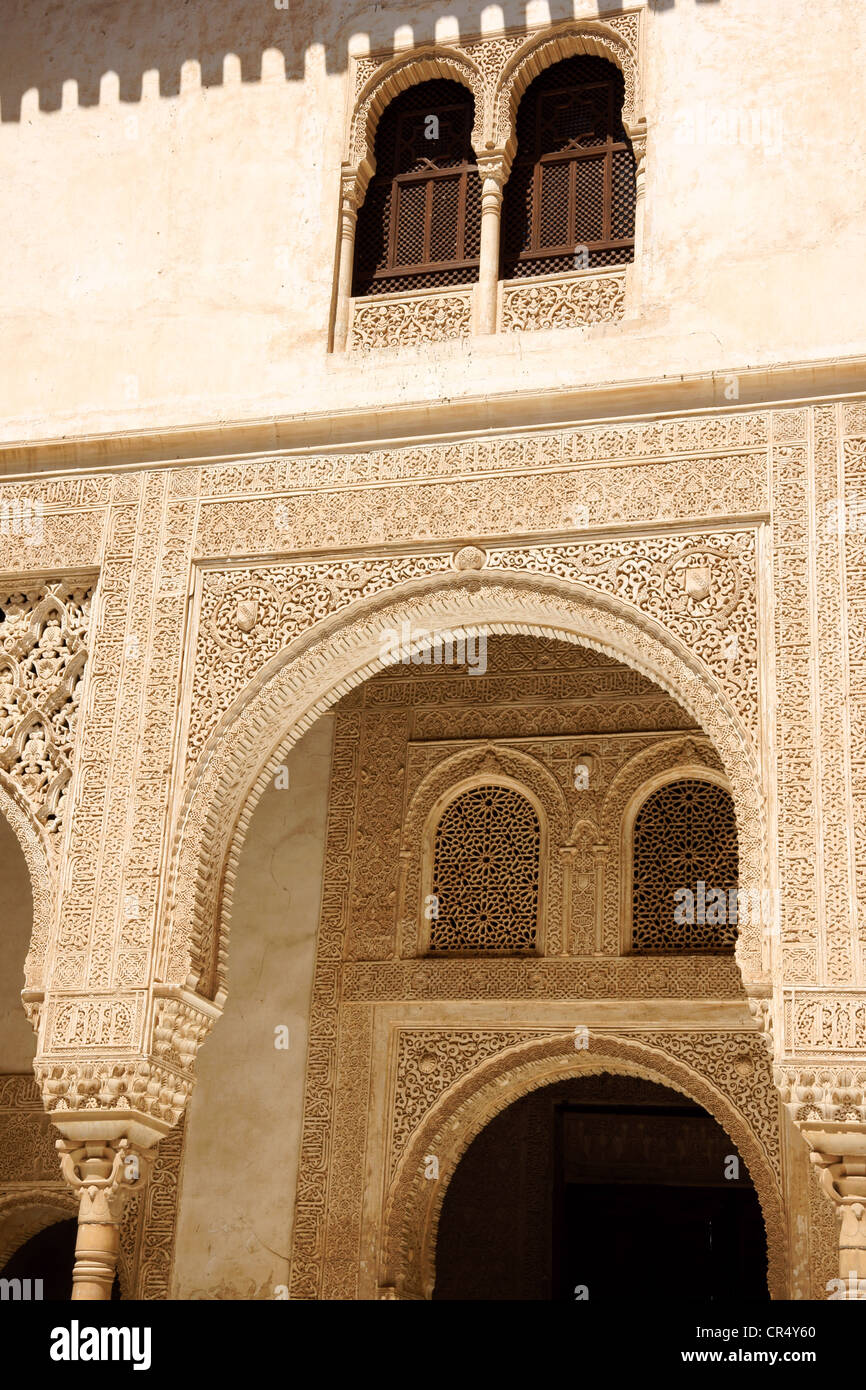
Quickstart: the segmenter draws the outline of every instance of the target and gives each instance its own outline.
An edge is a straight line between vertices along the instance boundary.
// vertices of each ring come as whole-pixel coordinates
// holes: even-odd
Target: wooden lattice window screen
[[[481,215],[481,184],[471,140],[475,104],[471,93],[458,82],[440,79],[414,85],[391,102],[380,119],[375,142],[376,169],[357,217],[353,294],[366,295],[476,282],[478,275]]]
[[[635,820],[633,833],[632,950],[640,954],[732,952],[735,945],[740,905],[738,897],[738,846],[735,811],[729,792],[715,784],[697,779],[685,779],[664,785],[651,794],[642,805]]]
[[[447,806],[436,829],[432,887],[436,909],[430,920],[430,949],[432,953],[457,952],[533,952],[537,945],[540,880],[541,831],[538,815],[528,799],[509,786],[483,785],[466,791]]]
[[[502,278],[513,279],[630,262],[634,256],[635,188],[635,159],[620,116],[625,92],[622,74],[613,64],[597,57],[579,56],[553,65],[532,82],[521,100],[517,118],[517,148],[511,174],[503,195]],[[575,254],[583,246],[587,256]]]

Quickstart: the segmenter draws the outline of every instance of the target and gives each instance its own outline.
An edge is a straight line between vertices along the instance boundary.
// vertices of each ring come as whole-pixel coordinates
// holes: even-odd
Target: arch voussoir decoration
[[[25,1008],[34,1029],[38,1029],[39,1009],[44,983],[44,970],[55,898],[55,869],[45,831],[39,824],[25,798],[9,777],[0,772],[0,814],[5,818],[16,837],[24,856],[31,885],[33,920],[30,944],[24,967],[25,989]]]
[[[376,130],[383,111],[394,98],[409,87],[425,81],[444,78],[459,82],[472,92],[475,102],[472,144],[477,155],[483,150],[484,131],[488,125],[487,102],[482,75],[476,63],[457,50],[437,46],[415,50],[410,57],[400,57],[376,72],[362,90],[356,101],[352,117],[348,160],[344,170],[344,186],[347,179],[353,180],[356,206],[362,204],[368,183],[376,168],[374,152]]]
[[[521,98],[533,79],[554,63],[580,55],[598,56],[614,63],[623,73],[625,91],[622,118],[626,128],[632,135],[640,124],[639,108],[640,98],[638,57],[629,43],[611,27],[602,23],[587,21],[567,26],[545,37],[532,36],[507,62],[497,82],[492,102],[491,121],[487,136],[489,145],[505,150],[509,158],[513,156],[516,140],[516,117]]]
[[[732,1099],[701,1074],[660,1047],[632,1038],[590,1031],[588,1048],[577,1053],[570,1032],[536,1037],[501,1050],[454,1084],[432,1105],[407,1144],[390,1185],[385,1205],[379,1284],[384,1298],[423,1299],[431,1297],[435,1281],[435,1242],[445,1194],[459,1162],[474,1138],[503,1110],[532,1091],[570,1077],[606,1073],[634,1076],[673,1088],[703,1106],[729,1135],[748,1169],[761,1205],[767,1238],[769,1288],[774,1298],[786,1298],[787,1238],[779,1174],[755,1130]],[[424,1158],[434,1154],[438,1161],[438,1181],[429,1181]]]
[[[162,944],[162,979],[191,989],[220,1005],[224,1001],[228,933],[234,880],[240,851],[254,808],[289,747],[340,697],[389,664],[382,648],[382,632],[405,623],[433,634],[519,634],[570,641],[593,648],[636,669],[674,697],[704,729],[720,756],[738,813],[742,886],[761,891],[765,871],[764,815],[757,764],[749,734],[711,672],[681,641],[626,601],[556,576],[492,568],[483,574],[438,574],[404,583],[378,597],[362,600],[298,637],[257,674],[211,735],[189,784],[174,851],[169,936]],[[736,954],[748,991],[763,989],[763,936],[759,926],[742,932]],[[275,749],[274,730],[288,730]]]

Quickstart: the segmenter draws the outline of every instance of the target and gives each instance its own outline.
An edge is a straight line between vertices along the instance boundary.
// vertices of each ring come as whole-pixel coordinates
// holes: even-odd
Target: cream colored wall
[[[512,335],[348,362],[326,355],[346,100],[346,52],[438,37],[604,12],[603,0],[521,4],[341,4],[294,0],[283,10],[268,1],[165,0],[158,8],[89,0],[63,6],[35,0],[5,17],[0,79],[0,182],[7,191],[0,234],[3,293],[3,441],[360,408],[653,377],[858,354],[866,348],[866,284],[856,271],[866,252],[860,100],[866,44],[866,7],[858,0],[792,7],[788,0],[679,0],[646,13],[647,161],[645,303],[640,319],[606,329]],[[747,139],[713,144],[713,123],[739,110],[747,114]],[[711,143],[683,143],[688,118],[704,114]]]
[[[239,868],[235,891],[228,1001],[224,1014],[196,1062],[198,1079],[187,1122],[172,1297],[275,1297],[274,1288],[287,1283],[300,1132],[310,997],[320,901],[333,725],[333,715],[322,717],[288,755],[289,790],[270,787],[256,809]],[[289,1050],[277,1050],[273,1042],[279,1025],[289,1027]]]
[[[0,1074],[19,1073],[32,1073],[32,1062],[36,1049],[36,1038],[22,1007],[20,993],[24,986],[24,963],[29,948],[33,922],[32,894],[26,861],[16,836],[4,817],[0,814]]]

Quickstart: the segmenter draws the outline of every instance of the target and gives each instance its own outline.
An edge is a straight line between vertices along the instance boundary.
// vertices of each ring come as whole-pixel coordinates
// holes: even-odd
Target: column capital
[[[485,152],[477,156],[477,163],[483,186],[483,193],[493,192],[497,188],[500,194],[510,174],[511,158],[504,149]]]
[[[363,199],[366,188],[366,183],[358,169],[344,166],[341,175],[341,209],[343,213],[350,211],[356,213]]]
[[[822,1189],[834,1204],[839,1222],[839,1278],[828,1283],[829,1299],[866,1301],[866,1146],[860,1154],[851,1157],[815,1150],[809,1155],[819,1174]],[[861,1133],[858,1140],[866,1140],[866,1134]]]
[[[644,173],[645,166],[647,139],[647,125],[646,118],[632,122],[627,122],[625,126],[626,132],[631,142],[637,167],[636,171],[639,179]]]
[[[85,1142],[63,1139],[55,1141],[63,1177],[80,1199],[80,1221],[95,1224],[115,1225],[120,1219],[126,1197],[147,1174],[154,1154],[122,1137],[118,1140],[89,1140]]]
[[[114,1283],[120,1246],[120,1223],[126,1198],[144,1176],[149,1166],[150,1155],[127,1139],[93,1138],[83,1142],[61,1138],[56,1144],[63,1176],[79,1200],[78,1229],[71,1295],[73,1300],[110,1300]]]

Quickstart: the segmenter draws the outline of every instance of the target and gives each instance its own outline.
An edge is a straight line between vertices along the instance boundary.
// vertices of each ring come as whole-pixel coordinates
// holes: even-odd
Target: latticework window
[[[647,798],[635,819],[633,841],[632,950],[641,953],[690,952],[728,952],[734,949],[737,931],[738,846],[735,813],[730,795],[722,788],[706,781],[685,779],[662,786]]]
[[[620,116],[625,92],[622,74],[614,65],[598,57],[579,56],[554,64],[531,83],[521,101],[517,118],[517,149],[511,175],[504,192],[502,235],[502,278],[511,279],[628,262],[633,259],[635,211],[635,159]]]
[[[353,295],[365,295],[477,281],[480,247],[481,183],[471,142],[474,111],[473,95],[459,83],[441,78],[415,85],[395,98],[381,115],[375,142],[376,173],[370,183],[357,220]]]
[[[430,924],[430,948],[432,952],[534,951],[537,944],[541,840],[540,821],[532,804],[514,788],[491,784],[467,790],[447,806],[436,830],[432,887],[436,909]]]

